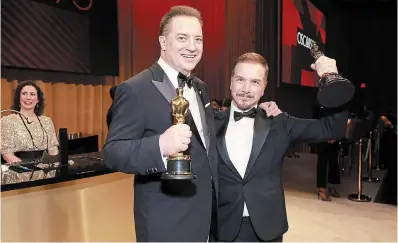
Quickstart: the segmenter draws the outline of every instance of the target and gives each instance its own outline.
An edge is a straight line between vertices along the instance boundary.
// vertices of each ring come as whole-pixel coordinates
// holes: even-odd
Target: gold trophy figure
[[[319,88],[317,96],[320,105],[329,108],[337,107],[341,106],[345,104],[351,100],[354,94],[355,90],[354,85],[348,80],[337,73],[328,73],[320,77],[319,84]],[[315,41],[312,41],[311,50],[311,54],[315,61],[325,54],[321,51],[320,51],[318,46]]]
[[[174,155],[169,156],[167,160],[167,172],[162,173],[161,179],[172,180],[189,180],[195,177],[191,170],[191,160],[190,155],[184,154],[183,152],[179,152]],[[189,102],[184,98],[183,93],[183,88],[177,88],[177,96],[171,101],[172,107],[172,114],[174,118],[173,123],[174,125],[181,124],[185,124],[185,118],[188,112],[189,106]]]

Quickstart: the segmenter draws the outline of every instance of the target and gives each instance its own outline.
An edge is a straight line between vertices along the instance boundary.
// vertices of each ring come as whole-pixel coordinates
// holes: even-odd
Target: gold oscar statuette
[[[168,157],[167,162],[167,171],[162,174],[161,178],[167,180],[189,180],[194,178],[194,174],[191,171],[191,160],[190,155],[186,154],[185,155],[182,151]],[[183,93],[183,88],[177,88],[177,95],[171,102],[172,107],[173,123],[174,125],[181,124],[185,124],[185,117],[187,116],[189,107],[189,102],[184,98]]]

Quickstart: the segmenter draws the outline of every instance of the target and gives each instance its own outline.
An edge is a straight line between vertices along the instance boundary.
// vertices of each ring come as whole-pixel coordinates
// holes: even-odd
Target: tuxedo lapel
[[[208,96],[208,93],[205,91],[203,86],[199,85],[199,84],[196,79],[194,83],[194,88],[196,95],[198,103],[199,109],[200,114],[201,112],[201,119],[203,130],[204,138],[205,140],[207,153],[209,153],[209,150],[211,146],[210,129],[210,124],[212,124],[214,117],[214,113],[211,106],[209,105],[206,106],[205,104],[210,104],[210,100]]]
[[[259,109],[256,116],[254,124],[253,140],[252,149],[249,159],[247,167],[245,173],[244,179],[246,179],[255,163],[260,152],[268,135],[271,125],[271,119],[269,119],[263,111]]]
[[[201,138],[198,131],[193,118],[191,113],[189,109],[187,114],[185,123],[189,126],[193,134],[196,138],[200,145],[204,148],[206,148],[205,147]]]
[[[157,62],[150,67],[150,69],[153,75],[153,79],[152,82],[154,85],[169,103],[171,103],[171,100],[177,95],[176,90],[171,82],[168,77],[164,72],[163,70]]]
[[[217,148],[220,155],[223,161],[238,178],[242,179],[241,175],[239,173],[236,169],[229,157],[226,145],[226,141],[225,137],[228,126],[229,119],[230,109],[228,109],[223,119],[223,124],[220,129],[217,136]]]
[[[177,92],[170,80],[158,63],[155,63],[149,68],[153,74],[153,78],[152,82],[153,84],[159,91],[171,106],[171,101],[177,96]],[[188,113],[186,118],[185,119],[185,123],[190,126],[192,132],[198,141],[200,145],[204,148],[203,142],[201,138],[200,137],[199,133],[192,116],[191,112],[188,109]],[[197,105],[201,105],[200,101]]]
[[[173,98],[174,98],[178,95],[177,94],[176,90],[170,80],[158,63],[154,63],[150,68],[151,71],[153,75],[153,79],[152,82],[154,85],[158,90],[164,97],[170,105]],[[204,146],[199,134],[196,126],[190,111],[188,109],[188,112],[185,123],[190,126],[192,132],[198,141],[200,145],[204,148]]]

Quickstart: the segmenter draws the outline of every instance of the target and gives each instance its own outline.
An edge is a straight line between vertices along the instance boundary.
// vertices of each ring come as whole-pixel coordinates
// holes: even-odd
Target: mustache
[[[254,98],[254,96],[250,93],[241,92],[236,94],[238,95],[236,96],[241,97],[250,98]]]

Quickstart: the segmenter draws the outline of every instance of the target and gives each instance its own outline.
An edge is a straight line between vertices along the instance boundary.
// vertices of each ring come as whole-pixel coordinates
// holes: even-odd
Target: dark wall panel
[[[88,16],[75,12],[67,11],[41,3],[25,0],[6,0],[1,2],[2,25],[1,32],[1,64],[4,66],[59,71],[86,73],[90,73],[90,55],[89,20]]]

